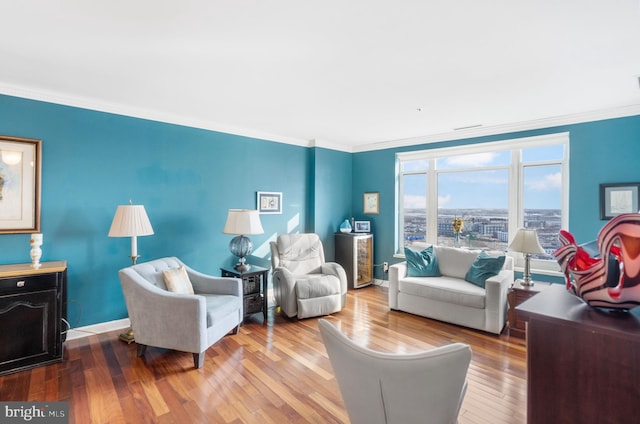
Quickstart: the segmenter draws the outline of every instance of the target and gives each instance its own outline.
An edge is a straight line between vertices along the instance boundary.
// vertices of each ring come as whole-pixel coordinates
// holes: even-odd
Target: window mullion
[[[437,230],[438,208],[438,200],[437,178],[438,172],[436,168],[436,159],[432,157],[429,161],[429,167],[427,185],[427,228],[426,241],[431,244],[437,244]],[[434,200],[430,200],[428,199],[436,199]]]

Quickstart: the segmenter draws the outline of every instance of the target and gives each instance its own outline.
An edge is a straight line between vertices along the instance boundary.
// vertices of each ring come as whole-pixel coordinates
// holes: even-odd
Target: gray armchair
[[[278,236],[277,241],[270,243],[273,272],[273,285],[275,298],[283,313],[290,318],[295,317],[299,319],[332,314],[339,311],[346,305],[347,279],[345,271],[338,263],[326,263],[322,244],[317,234],[293,234]]]
[[[461,343],[454,343],[423,352],[404,354],[398,354],[378,352],[356,344],[325,319],[320,319],[318,325],[324,343],[350,419],[352,424],[382,424],[387,423],[418,424],[455,424],[466,390],[466,377],[471,358],[471,350],[468,345]]]
[[[203,364],[205,350],[232,330],[236,335],[243,318],[243,295],[241,279],[234,278],[212,277],[191,269],[175,257],[168,257],[124,268],[119,273],[128,312],[137,345],[138,356],[144,355],[147,345],[193,353],[195,367],[200,368]],[[168,291],[163,278],[163,271],[170,269],[177,269],[184,265],[195,294],[179,294]]]

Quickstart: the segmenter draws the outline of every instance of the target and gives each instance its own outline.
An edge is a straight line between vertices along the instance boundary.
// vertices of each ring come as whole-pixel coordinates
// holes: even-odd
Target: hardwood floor
[[[272,308],[265,326],[260,313],[243,325],[237,335],[229,335],[207,350],[204,367],[194,370],[192,354],[148,347],[145,359],[136,357],[135,344],[127,345],[118,339],[118,331],[65,342],[64,362],[0,377],[0,401],[69,401],[70,423],[290,423],[345,423],[349,420],[317,327],[317,319],[288,321]],[[504,334],[499,337],[387,309],[387,289],[372,286],[349,292],[347,308],[328,318],[350,337],[373,349],[390,352],[414,352],[457,341],[468,343],[472,347],[473,355],[468,374],[468,389],[459,417],[459,424],[516,424],[526,422],[525,343]]]

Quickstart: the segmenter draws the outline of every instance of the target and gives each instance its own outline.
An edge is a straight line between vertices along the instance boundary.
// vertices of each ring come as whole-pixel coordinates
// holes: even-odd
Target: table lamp
[[[228,234],[237,235],[230,241],[229,248],[230,252],[235,256],[239,257],[239,261],[234,268],[241,272],[245,272],[250,269],[250,265],[245,263],[246,257],[250,255],[253,249],[253,245],[250,239],[245,235],[264,234],[260,219],[258,210],[234,209],[229,209],[226,222],[223,231],[224,234]]]
[[[154,232],[143,205],[136,205],[131,204],[127,205],[122,205],[118,206],[108,234],[109,237],[131,237],[131,255],[130,257],[135,265],[139,257],[137,249],[137,236],[153,235]]]
[[[540,244],[538,239],[536,229],[531,229],[519,228],[514,238],[508,247],[509,250],[524,253],[525,262],[522,285],[527,286],[534,285],[531,279],[530,266],[530,259],[532,254],[544,254],[546,253]]]

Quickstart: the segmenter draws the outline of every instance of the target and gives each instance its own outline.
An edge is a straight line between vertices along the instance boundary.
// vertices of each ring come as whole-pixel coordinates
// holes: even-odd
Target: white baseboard
[[[389,283],[388,280],[374,279],[374,284],[380,286],[388,288],[389,287]]]
[[[122,329],[126,329],[130,327],[130,322],[128,318],[117,320],[81,327],[74,328],[68,330],[66,340],[72,340],[89,336]]]
[[[68,330],[66,340],[72,340],[112,331],[116,330],[127,329],[130,327],[130,322],[128,318],[117,320],[80,327],[73,328]],[[388,280],[374,279],[374,284],[380,286],[388,288]]]

